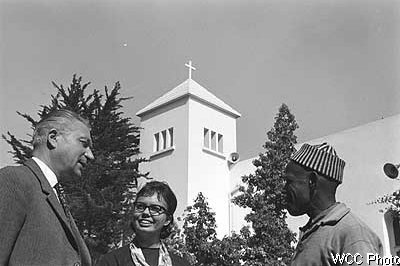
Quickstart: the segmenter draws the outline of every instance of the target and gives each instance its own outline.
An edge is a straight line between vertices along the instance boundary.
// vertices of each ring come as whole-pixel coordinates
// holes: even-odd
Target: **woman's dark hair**
[[[150,181],[144,185],[136,195],[136,201],[140,197],[150,197],[156,194],[159,201],[160,200],[164,200],[167,205],[167,215],[169,215],[171,219],[170,223],[162,229],[160,237],[163,239],[167,238],[171,234],[174,223],[174,219],[173,215],[176,209],[177,205],[177,201],[176,197],[174,193],[166,182],[154,181]]]

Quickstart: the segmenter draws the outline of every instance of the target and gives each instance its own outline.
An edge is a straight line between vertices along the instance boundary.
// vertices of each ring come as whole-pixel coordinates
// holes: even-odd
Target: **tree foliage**
[[[186,244],[185,237],[184,233],[182,231],[179,227],[177,223],[174,223],[174,227],[170,236],[167,238],[163,240],[169,252],[175,253],[177,255],[186,259],[190,264],[191,265],[195,265],[197,262],[197,260],[193,253],[189,252],[188,247]]]
[[[215,214],[211,209],[202,193],[200,192],[195,200],[193,205],[187,207],[185,211],[183,230],[184,230],[185,244],[187,252],[196,258],[193,265],[200,266],[240,266],[241,252],[246,244],[240,235],[234,234],[229,237],[225,237],[221,240],[218,239],[216,235],[216,225]]]
[[[41,106],[37,114],[40,118],[36,120],[28,114],[17,113],[30,122],[33,129],[39,120],[53,109],[66,107],[80,114],[89,120],[91,127],[91,132],[93,143],[93,153],[96,159],[89,163],[85,169],[79,182],[64,184],[74,218],[94,258],[107,252],[111,248],[124,241],[128,228],[127,223],[132,212],[130,203],[134,200],[137,177],[144,176],[138,172],[138,165],[145,160],[138,157],[139,151],[139,127],[130,122],[130,118],[123,118],[122,102],[131,98],[120,97],[121,85],[117,81],[111,91],[105,86],[103,95],[98,89],[88,94],[87,89],[91,82],[83,83],[81,78],[73,74],[72,82],[68,88],[52,83],[57,91],[56,95],[52,96],[50,104]],[[31,140],[18,139],[8,131],[7,136],[2,135],[3,139],[11,145],[14,159],[17,163],[22,163],[32,156]]]
[[[295,234],[288,229],[286,222],[285,199],[282,192],[283,188],[283,184],[282,175],[291,155],[295,150],[294,146],[297,142],[294,133],[298,126],[287,105],[282,104],[275,118],[275,122],[273,127],[267,134],[268,139],[263,146],[265,152],[259,154],[259,157],[252,162],[256,168],[256,173],[241,177],[245,185],[240,188],[241,194],[233,199],[234,203],[241,207],[246,207],[250,209],[250,213],[244,219],[251,224],[253,231],[246,240],[248,247],[243,257],[246,265],[281,265],[289,262],[293,252],[291,243],[295,241]]]
[[[186,243],[188,247],[188,251],[194,254],[198,262],[196,265],[209,265],[213,263],[214,251],[211,244],[216,240],[216,226],[215,213],[211,211],[205,198],[201,192],[200,192],[195,200],[193,205],[186,208],[183,227],[185,236]]]
[[[384,204],[385,208],[380,211],[384,212],[388,211],[395,217],[400,218],[400,189],[388,194],[383,196],[374,201],[370,202],[373,204]]]

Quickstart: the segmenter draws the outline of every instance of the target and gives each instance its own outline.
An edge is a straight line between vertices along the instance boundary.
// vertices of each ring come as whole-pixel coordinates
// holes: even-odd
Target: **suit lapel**
[[[71,229],[71,225],[57,197],[46,178],[42,172],[39,166],[35,163],[33,159],[30,159],[24,163],[36,176],[41,186],[42,191],[45,196],[47,201],[57,216],[61,223],[73,247],[77,250],[79,249],[78,244],[76,238],[79,236],[75,236],[75,232]],[[71,221],[73,218],[69,213]]]

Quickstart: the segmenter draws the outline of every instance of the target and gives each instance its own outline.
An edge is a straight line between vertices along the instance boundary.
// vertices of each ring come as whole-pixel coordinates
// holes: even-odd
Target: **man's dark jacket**
[[[54,266],[73,265],[92,265],[89,252],[70,213],[66,214],[52,188],[39,167],[33,160],[29,159],[23,166],[11,166],[0,169],[0,265],[44,265]]]

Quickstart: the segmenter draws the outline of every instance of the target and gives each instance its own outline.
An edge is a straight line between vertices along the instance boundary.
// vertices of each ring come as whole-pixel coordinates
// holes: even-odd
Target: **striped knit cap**
[[[303,144],[302,147],[291,155],[291,159],[299,164],[314,170],[329,177],[333,179],[339,183],[342,183],[343,177],[343,173],[345,165],[345,161],[341,159],[337,156],[336,151],[329,145],[326,142],[321,144],[315,145]]]

